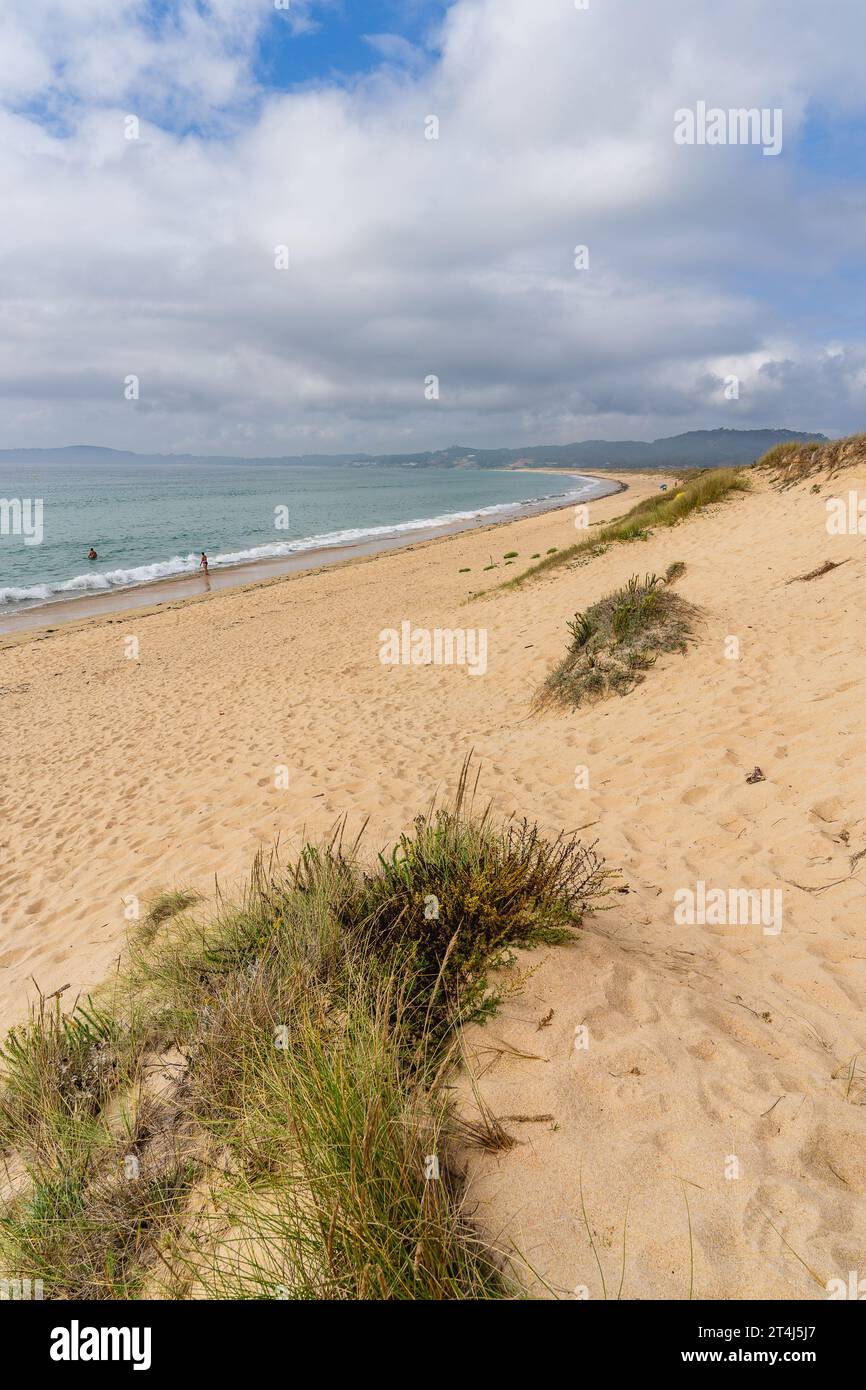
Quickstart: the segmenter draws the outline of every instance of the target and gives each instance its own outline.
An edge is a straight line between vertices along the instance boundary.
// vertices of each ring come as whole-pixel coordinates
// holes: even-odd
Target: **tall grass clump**
[[[375,869],[363,876],[360,894],[351,904],[355,931],[375,959],[403,958],[423,1009],[424,1029],[448,1027],[456,1012],[465,1020],[492,1011],[498,1002],[487,986],[488,974],[508,950],[541,942],[552,944],[564,942],[579,922],[583,904],[597,894],[604,880],[598,859],[573,837],[561,835],[551,841],[525,819],[495,826],[488,810],[474,814],[464,771],[453,804],[418,816],[411,833],[402,836],[389,857],[381,856]]]
[[[592,557],[615,542],[630,542],[646,540],[653,529],[675,526],[694,513],[749,490],[749,481],[740,471],[731,468],[700,472],[672,491],[651,496],[636,504],[622,517],[598,529],[578,543],[550,555],[499,587],[514,588],[553,569]]]
[[[249,1144],[236,1154],[238,1171],[218,1200],[230,1230],[218,1259],[198,1260],[201,1287],[211,1296],[273,1297],[276,1288],[297,1299],[435,1299],[502,1297],[506,1289],[495,1253],[484,1247],[465,1210],[461,1182],[448,1157],[451,1112],[447,1093],[436,1084],[432,1060],[419,1045],[411,1008],[407,1017],[400,994],[403,982],[361,969],[335,1006],[320,998],[301,1000],[289,1023],[289,1046],[262,1059],[254,1089],[245,1094],[244,1116],[267,1167],[245,1165]]]
[[[866,466],[866,433],[823,443],[816,441],[799,443],[792,441],[777,445],[760,458],[754,466],[757,471],[768,474],[773,485],[783,490],[811,477],[823,475],[829,479],[847,468]]]
[[[39,1182],[29,1196],[17,1198],[0,1217],[0,1250],[4,1257],[4,1269],[24,1270],[28,1278],[41,1281],[44,1298],[68,1300],[132,1299],[142,1296],[157,1240],[180,1232],[180,1216],[197,1166],[188,1161],[154,1176],[129,1181],[121,1170],[89,1177],[72,1173]]]
[[[634,575],[625,587],[605,597],[574,618],[568,625],[571,641],[566,655],[548,676],[536,699],[536,708],[552,703],[574,708],[587,701],[613,694],[626,695],[645,678],[645,674],[661,653],[686,651],[693,634],[692,621],[695,610],[667,587],[666,582],[652,574],[642,579]]]
[[[59,997],[49,1002],[42,995],[28,1022],[10,1030],[0,1050],[3,1085],[0,1095],[0,1153],[7,1154],[14,1150],[35,1161],[50,1161],[53,1152],[64,1149],[67,1132],[80,1131],[84,1124],[95,1117],[113,1091],[123,1071],[128,1032],[112,1014],[89,1000],[64,1015]]]
[[[288,868],[258,859],[244,898],[207,916],[170,912],[146,934],[134,934],[122,973],[88,1013],[92,1034],[71,1016],[38,1011],[1,1058],[3,1138],[12,1166],[23,1159],[24,1175],[0,1216],[0,1265],[45,1280],[46,1296],[381,1299],[501,1298],[513,1295],[499,1252],[485,1247],[466,1207],[462,1176],[453,1159],[460,1131],[446,1079],[457,1055],[462,1024],[491,1015],[499,998],[493,973],[519,946],[566,940],[607,893],[608,874],[594,851],[570,835],[547,840],[527,821],[496,822],[488,809],[476,810],[465,766],[454,801],[425,811],[391,851],[370,863],[339,827],[325,843],[305,846]],[[111,1049],[98,1084],[90,1082],[95,1046]],[[34,1156],[48,1113],[50,1143]],[[138,1160],[131,1180],[120,1173],[131,1152]]]

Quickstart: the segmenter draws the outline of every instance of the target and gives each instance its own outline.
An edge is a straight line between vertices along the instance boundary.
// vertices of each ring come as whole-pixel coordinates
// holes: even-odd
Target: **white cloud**
[[[819,16],[810,0],[786,0],[784,15],[765,0],[698,6],[678,0],[598,0],[584,13],[559,0],[456,0],[441,33],[441,60],[421,73],[396,36],[377,36],[383,67],[348,86],[270,95],[254,88],[253,61],[258,36],[274,11],[260,0],[218,0],[208,11],[182,0],[170,25],[147,29],[139,6],[108,0],[58,0],[35,15],[29,0],[6,0],[7,65],[17,76],[0,111],[0,392],[5,444],[92,442],[139,448],[259,452],[568,439],[597,435],[653,435],[705,424],[788,424],[843,430],[861,419],[864,354],[832,279],[858,256],[864,230],[863,196],[846,195],[844,218],[813,196],[797,148],[808,106],[863,115],[859,70],[866,15],[859,0],[839,0]],[[672,142],[673,112],[700,99],[724,106],[783,106],[786,148],[780,160],[762,160],[759,150],[679,148]],[[743,367],[740,401],[720,400],[725,363]],[[122,380],[132,371],[142,378],[139,404],[123,401]],[[422,383],[430,372],[442,377],[441,401],[425,403]],[[323,17],[320,8],[292,6],[300,28]],[[124,139],[124,119],[133,110],[142,120],[139,140]],[[274,270],[274,247],[290,246],[291,270]],[[590,246],[590,271],[574,270],[574,247]],[[821,315],[803,305],[805,287],[818,298],[827,284]],[[36,110],[67,122],[68,135],[36,120]],[[439,117],[440,140],[424,139],[429,114]],[[172,133],[194,121],[205,133]]]

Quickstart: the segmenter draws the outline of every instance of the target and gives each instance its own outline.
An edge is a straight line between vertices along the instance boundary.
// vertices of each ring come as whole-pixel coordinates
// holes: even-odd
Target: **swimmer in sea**
[[[91,547],[88,555],[88,559],[92,561],[98,558],[96,550],[92,547]]]

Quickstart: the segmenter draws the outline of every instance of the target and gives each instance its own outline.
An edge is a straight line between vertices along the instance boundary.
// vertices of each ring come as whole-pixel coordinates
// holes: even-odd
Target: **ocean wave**
[[[546,495],[387,525],[343,529],[291,541],[268,543],[246,549],[208,556],[210,569],[226,568],[271,559],[278,559],[309,551],[359,544],[368,540],[404,535],[416,531],[433,529],[561,500],[565,502],[585,495],[587,487],[573,493],[551,493]],[[33,605],[136,587],[198,572],[200,557],[193,552],[188,555],[136,566],[103,571],[90,570],[67,580],[53,583],[38,583],[28,587],[0,586],[0,610],[22,604]]]

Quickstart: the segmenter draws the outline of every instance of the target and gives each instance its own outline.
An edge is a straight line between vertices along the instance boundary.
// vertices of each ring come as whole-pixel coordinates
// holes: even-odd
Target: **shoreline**
[[[0,650],[26,639],[108,618],[116,620],[130,613],[140,617],[165,605],[175,606],[200,601],[232,589],[241,591],[347,564],[470,532],[483,533],[523,520],[563,510],[577,504],[574,499],[515,504],[513,513],[493,520],[487,517],[452,522],[415,531],[298,552],[281,557],[242,563],[213,569],[205,578],[199,573],[179,575],[117,589],[39,603],[16,612],[0,613]],[[608,477],[552,467],[535,469],[509,469],[492,471],[538,473],[590,481],[607,486],[607,490],[586,499],[587,506],[629,490],[627,480],[617,473]]]

